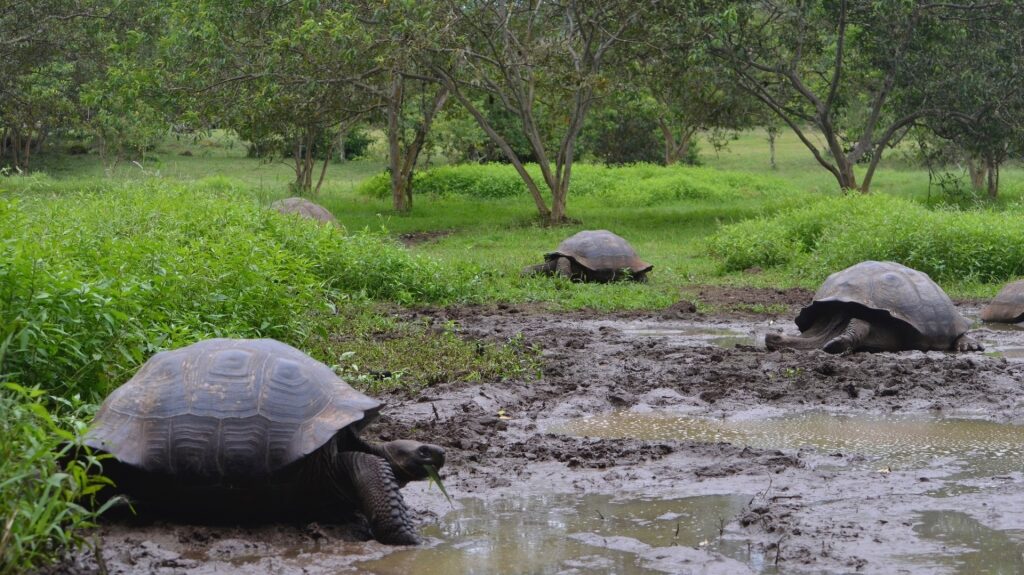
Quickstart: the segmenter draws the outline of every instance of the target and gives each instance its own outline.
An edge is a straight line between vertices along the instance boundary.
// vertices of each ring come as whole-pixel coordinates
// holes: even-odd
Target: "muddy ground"
[[[542,351],[540,380],[435,386],[413,394],[387,397],[389,406],[371,432],[381,439],[405,437],[439,443],[449,451],[444,482],[457,503],[474,499],[486,502],[527,494],[603,494],[628,498],[673,498],[732,493],[751,496],[743,508],[721,522],[720,537],[745,543],[747,558],[726,557],[713,546],[654,548],[626,539],[598,538],[586,544],[628,552],[646,572],[693,573],[915,573],[976,572],[960,560],[943,561],[958,554],[951,544],[922,535],[917,513],[953,509],[1020,542],[1024,523],[1024,460],[1005,473],[977,479],[954,498],[925,497],[946,485],[957,465],[955,456],[912,468],[857,465],[859,454],[798,449],[762,449],[721,442],[580,437],[548,432],[576,418],[619,411],[669,413],[719,419],[761,418],[811,411],[856,414],[928,413],[1024,424],[1024,363],[991,353],[903,352],[833,356],[820,352],[764,351],[765,330],[795,331],[791,318],[810,297],[808,291],[708,288],[687,292],[722,311],[703,316],[687,300],[659,312],[608,314],[586,312],[552,313],[531,306],[470,307],[403,312],[404,316],[456,322],[465,337],[499,342],[518,335]],[[128,573],[374,573],[364,561],[386,556],[395,550],[367,541],[359,526],[299,525],[228,527],[181,526],[155,522],[105,524],[94,535],[103,560],[88,550],[65,563],[58,571]],[[406,497],[423,529],[443,522],[449,505],[435,490],[421,485],[406,487]],[[1024,331],[978,327],[976,334],[992,351],[1024,346]],[[701,334],[741,333],[736,339],[657,336],[661,331]],[[544,572],[586,573],[616,571],[583,563]],[[787,310],[776,315],[750,314],[750,302]],[[458,535],[429,536],[427,544],[459,546]],[[977,303],[959,303],[965,316],[977,318]],[[502,572],[537,572],[510,562]]]

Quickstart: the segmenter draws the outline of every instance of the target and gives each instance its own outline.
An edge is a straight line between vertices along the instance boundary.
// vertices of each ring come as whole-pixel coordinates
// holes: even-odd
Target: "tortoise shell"
[[[545,254],[545,259],[550,260],[560,257],[569,257],[588,269],[595,271],[628,269],[634,273],[640,273],[650,271],[654,266],[639,258],[630,244],[623,238],[607,230],[589,230],[580,232],[562,241],[554,252]]]
[[[121,462],[149,471],[209,480],[261,478],[313,452],[347,426],[357,432],[378,414],[380,403],[350,387],[328,367],[289,345],[270,339],[247,340],[213,339],[152,356],[130,380],[110,394],[101,406],[85,442],[88,446],[108,452]]]
[[[1015,323],[1024,320],[1024,280],[1019,280],[1005,285],[991,302],[981,310],[980,316],[983,321],[991,322]]]
[[[958,313],[949,297],[927,274],[893,262],[865,261],[830,275],[815,294],[813,302],[801,310],[795,321],[801,331],[807,331],[821,316],[835,313],[837,306],[855,317],[871,320],[880,316],[887,316],[905,323],[918,332],[923,340],[937,349],[944,348],[969,329],[970,323]]]
[[[323,223],[337,223],[335,216],[325,208],[313,202],[301,197],[291,197],[275,201],[271,204],[271,208],[283,214],[296,214],[302,217]]]

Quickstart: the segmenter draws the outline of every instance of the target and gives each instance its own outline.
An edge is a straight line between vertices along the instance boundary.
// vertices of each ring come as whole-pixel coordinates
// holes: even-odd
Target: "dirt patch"
[[[913,530],[918,511],[951,506],[980,511],[1003,529],[1024,527],[1024,511],[1007,502],[1024,497],[1024,473],[994,480],[996,487],[943,500],[925,494],[946,485],[956,458],[921,469],[877,469],[854,465],[848,454],[751,448],[731,443],[579,437],[550,431],[576,418],[620,411],[677,413],[712,418],[760,417],[817,410],[847,414],[950,413],[1002,422],[1024,423],[1024,364],[991,355],[911,352],[834,356],[819,352],[764,351],[762,343],[766,330],[795,330],[791,321],[749,311],[704,316],[682,301],[668,310],[627,314],[553,313],[538,306],[480,306],[403,312],[403,317],[456,322],[464,337],[500,342],[516,335],[542,350],[543,366],[540,380],[447,384],[386,397],[389,407],[367,434],[379,439],[410,438],[439,443],[447,449],[446,484],[455,499],[470,497],[491,501],[522,493],[600,493],[665,498],[721,493],[749,494],[749,506],[722,524],[721,534],[742,541],[761,556],[760,567],[788,572],[887,572],[932,573],[942,569],[908,560],[908,555],[947,553],[943,545],[922,539]],[[369,541],[359,528],[278,525],[247,531],[192,526],[113,524],[98,530],[105,566],[110,573],[257,572],[278,569],[325,573],[348,568],[360,573],[359,562],[395,551]],[[705,303],[753,302],[797,308],[811,299],[807,290],[758,290],[704,286],[693,296]],[[410,486],[405,493],[422,526],[437,524],[447,511],[447,502],[422,486]],[[1024,331],[981,328],[974,334],[991,348],[1004,349],[1024,341]],[[68,560],[66,572],[99,571],[94,554],[84,553]],[[694,570],[724,560],[720,553],[700,552]]]
[[[809,304],[813,299],[814,291],[802,288],[788,288],[784,289],[768,288],[703,285],[684,288],[684,292],[697,301],[716,310],[716,313],[735,315],[758,315],[762,314],[781,315],[795,314],[800,308]]]
[[[441,239],[455,233],[455,230],[435,230],[433,231],[411,232],[399,234],[397,237],[398,241],[407,247],[412,247],[421,244]]]

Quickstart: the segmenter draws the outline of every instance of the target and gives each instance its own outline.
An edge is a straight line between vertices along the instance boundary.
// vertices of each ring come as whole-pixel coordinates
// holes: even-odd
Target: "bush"
[[[85,424],[83,408],[79,402],[49,398],[49,402],[61,405],[64,415],[52,415],[43,402],[43,391],[7,384],[0,387],[0,573],[22,573],[50,562],[68,548],[82,544],[77,530],[90,526],[103,509],[93,511],[81,505],[81,499],[87,499],[109,482],[98,475],[99,459],[90,456],[71,459],[70,455]]]
[[[432,260],[409,254],[390,239],[366,232],[348,235],[334,228],[279,215],[241,193],[231,181],[219,177],[184,186],[155,181],[127,186],[103,184],[100,191],[73,191],[44,178],[20,180],[19,198],[0,194],[0,341],[11,341],[0,372],[61,395],[80,391],[88,397],[102,394],[120,382],[152,353],[210,337],[271,337],[299,346],[312,335],[322,335],[335,302],[345,299],[374,298],[411,302],[444,303],[466,297],[475,287],[475,270],[446,268]]]
[[[823,198],[806,207],[785,211],[770,218],[755,219],[725,227],[709,241],[709,249],[722,263],[725,270],[734,271],[753,266],[789,266],[809,277],[821,280],[830,273],[865,260],[886,260],[895,261],[927,273],[937,281],[1003,282],[1024,275],[1024,223],[1017,211],[989,211],[931,210],[910,201],[884,195],[854,196]]]
[[[651,164],[639,164],[617,167],[607,167],[602,165],[574,164],[570,185],[570,197],[598,197],[611,206],[644,207],[685,200],[710,199],[722,200],[765,199],[769,206],[782,202],[793,201],[800,197],[784,182],[768,177],[719,171],[714,169],[683,166],[664,167]],[[525,183],[512,166],[497,164],[445,166],[415,173],[414,194],[437,196],[459,195],[484,199],[513,197],[527,194]],[[390,182],[388,174],[379,174],[363,182],[358,189],[362,194],[379,198],[390,197]],[[527,170],[547,195],[538,165],[528,165]]]

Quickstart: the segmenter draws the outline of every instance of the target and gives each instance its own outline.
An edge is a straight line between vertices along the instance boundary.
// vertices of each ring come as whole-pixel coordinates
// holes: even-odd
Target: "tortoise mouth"
[[[430,469],[437,471],[445,465],[445,450],[439,446],[430,444],[423,444],[413,450],[391,458],[391,464],[397,475],[405,481],[424,480],[430,476]]]

